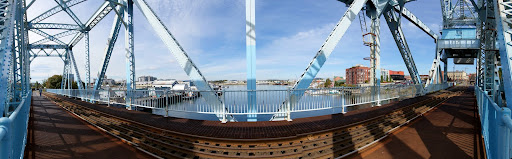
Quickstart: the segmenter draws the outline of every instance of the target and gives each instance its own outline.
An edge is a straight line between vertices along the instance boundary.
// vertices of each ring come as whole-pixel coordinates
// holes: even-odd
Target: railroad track
[[[131,120],[121,118],[80,105],[70,100],[50,94],[44,94],[50,99],[65,109],[100,129],[133,145],[139,149],[160,158],[273,158],[339,158],[344,157],[366,148],[385,137],[401,126],[420,116],[446,100],[461,93],[461,92],[442,91],[429,95],[431,97],[402,108],[394,110],[390,113],[341,127],[287,137],[260,139],[232,139],[198,136],[191,134],[185,134],[173,131],[158,128]]]

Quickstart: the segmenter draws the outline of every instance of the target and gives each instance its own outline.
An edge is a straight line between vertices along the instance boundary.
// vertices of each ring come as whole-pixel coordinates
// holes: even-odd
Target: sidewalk
[[[115,158],[153,158],[116,138],[102,132],[91,125],[85,122],[66,111],[52,102],[43,97],[40,97],[38,92],[35,92],[32,101],[31,113],[29,121],[28,138],[25,153],[25,158],[35,159],[58,158],[88,158],[92,159]]]

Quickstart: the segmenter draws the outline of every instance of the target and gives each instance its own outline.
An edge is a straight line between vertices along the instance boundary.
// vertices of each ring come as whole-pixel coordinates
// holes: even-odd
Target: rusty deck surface
[[[394,158],[484,158],[482,139],[480,135],[480,131],[476,99],[473,92],[473,87],[468,87],[464,94],[452,98],[447,101],[423,117],[397,131],[378,143],[358,154],[350,156],[350,158],[366,158],[370,159],[375,158],[389,159]]]
[[[66,158],[88,158],[92,159],[109,158],[152,158],[152,157],[124,143],[120,140],[102,132],[94,127],[74,116],[44,97],[37,96],[35,92],[32,100],[31,113],[29,122],[28,137],[25,153],[25,158],[51,159]]]
[[[433,95],[428,95],[392,102],[379,107],[374,107],[347,112],[346,114],[339,113],[337,114],[295,119],[291,122],[285,121],[269,121],[247,122],[229,122],[224,124],[219,121],[214,121],[187,119],[182,118],[166,117],[145,112],[127,110],[123,108],[107,107],[103,105],[92,104],[84,101],[77,100],[59,95],[51,94],[64,100],[116,116],[167,130],[173,131],[179,133],[194,135],[204,137],[211,137],[225,140],[230,139],[238,140],[241,139],[267,139],[289,137],[299,136],[346,126],[358,122],[389,113],[393,111],[417,102],[428,99],[433,97]]]

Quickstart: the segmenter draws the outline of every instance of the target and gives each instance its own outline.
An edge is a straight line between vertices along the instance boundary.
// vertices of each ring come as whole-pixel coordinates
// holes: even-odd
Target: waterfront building
[[[357,65],[350,68],[346,69],[346,84],[361,84],[369,82],[370,74],[370,68],[368,67],[366,67],[360,64]]]
[[[466,72],[465,71],[461,71],[457,70],[457,71],[448,72],[447,75],[450,80],[468,80],[469,78]]]
[[[150,76],[142,76],[138,77],[138,82],[150,82],[155,81],[158,79],[156,77]]]

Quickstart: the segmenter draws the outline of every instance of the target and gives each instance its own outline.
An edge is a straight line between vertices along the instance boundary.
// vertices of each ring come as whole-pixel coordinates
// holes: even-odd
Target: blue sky
[[[146,0],[149,4],[173,34],[201,71],[207,80],[231,79],[242,80],[246,78],[245,45],[245,0]],[[322,1],[314,0],[258,0],[256,3],[257,79],[297,79],[312,59],[335,25],[347,9],[346,5],[335,0],[326,0]],[[136,72],[136,76],[150,75],[165,79],[171,78],[184,80],[188,78],[166,47],[157,36],[137,7],[134,12]],[[320,77],[345,76],[345,69],[357,64],[370,65],[363,58],[368,57],[370,53],[369,48],[363,45],[359,23],[356,19],[342,39],[333,53],[318,75]],[[435,44],[432,38],[404,19],[402,26],[420,74],[427,74],[433,60],[435,51]],[[114,17],[113,11],[91,31],[91,54],[91,77],[95,78],[100,69],[103,62],[105,45]],[[386,69],[407,71],[387,26],[382,17],[381,28],[381,67]],[[442,21],[440,8],[440,4],[427,1],[417,1],[406,4],[406,7],[433,30],[439,32]],[[31,64],[32,81],[39,81],[55,74],[62,74],[63,61],[58,58],[38,57]],[[108,68],[107,74],[108,78],[125,79],[124,31],[121,31]],[[90,0],[71,8],[84,24],[90,16],[101,5],[100,1]],[[28,11],[28,20],[56,5],[54,1],[44,0],[38,0]],[[82,41],[73,49],[81,76],[85,79],[85,67],[84,42]],[[51,22],[70,23],[74,22],[63,12],[42,22]],[[459,65],[454,69],[461,70],[467,68],[469,72],[474,72],[474,65]],[[34,42],[41,38],[31,33],[30,41]],[[450,59],[449,71],[453,70],[453,63]],[[69,42],[70,37],[62,38]]]

